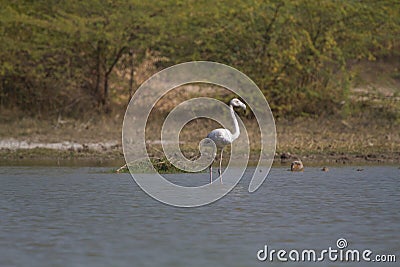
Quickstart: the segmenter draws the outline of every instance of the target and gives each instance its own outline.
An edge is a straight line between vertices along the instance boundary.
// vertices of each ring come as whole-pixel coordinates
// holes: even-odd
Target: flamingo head
[[[243,109],[244,110],[246,110],[246,105],[238,99],[237,98],[233,98],[230,102],[230,105],[234,107],[239,107]]]

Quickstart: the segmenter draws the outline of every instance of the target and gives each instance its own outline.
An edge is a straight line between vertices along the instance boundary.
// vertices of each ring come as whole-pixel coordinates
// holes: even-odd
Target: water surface
[[[370,249],[375,254],[395,254],[400,261],[400,208],[400,171],[399,167],[362,167],[364,171],[356,171],[357,167],[330,168],[330,172],[322,172],[317,168],[307,168],[303,173],[291,173],[285,168],[274,168],[260,189],[251,195],[247,191],[251,170],[235,189],[222,199],[210,205],[197,208],[175,208],[160,203],[145,194],[132,180],[129,174],[111,174],[100,168],[44,167],[0,167],[0,266],[261,266],[288,265],[288,263],[264,262],[257,261],[256,253],[266,245],[272,249],[310,249],[321,250],[330,247],[336,248],[336,239],[345,238],[350,249]],[[199,184],[207,182],[208,173],[194,174],[171,174],[166,177],[172,181]],[[304,266],[365,266],[365,263],[344,263],[324,261],[317,263],[303,263]],[[385,263],[381,266],[396,266],[396,264]],[[297,266],[302,264],[292,262],[291,266]]]

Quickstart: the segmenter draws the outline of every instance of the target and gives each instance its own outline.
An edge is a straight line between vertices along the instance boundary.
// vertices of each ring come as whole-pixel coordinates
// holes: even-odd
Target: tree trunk
[[[130,59],[130,72],[129,89],[129,95],[128,104],[133,95],[133,91],[134,75],[134,62],[133,49],[130,49],[129,53]]]
[[[105,111],[108,113],[110,110],[110,108],[108,104],[108,81],[111,73],[121,57],[122,57],[123,51],[124,53],[126,47],[125,46],[118,50],[118,51],[113,61],[108,69],[107,68],[107,60],[108,59],[104,58],[104,64],[106,71],[104,75],[104,81],[103,96],[102,103],[105,108]]]
[[[105,70],[104,77],[104,86],[103,91],[102,104],[106,113],[109,113],[111,110],[109,104],[109,87],[108,89],[109,83],[109,77],[112,72],[112,71],[119,60],[123,54],[124,51],[126,47],[122,47],[117,53],[114,59],[114,60],[108,69],[107,68],[107,61],[105,57],[104,60],[104,65],[106,72]]]
[[[107,104],[108,94],[108,75],[106,74],[105,73],[104,80],[103,94],[102,99],[102,105],[106,105]]]
[[[99,41],[97,45],[96,58],[96,81],[94,91],[94,96],[96,97],[96,101],[99,106],[102,99],[100,86],[101,84],[102,69],[101,54],[101,46]]]

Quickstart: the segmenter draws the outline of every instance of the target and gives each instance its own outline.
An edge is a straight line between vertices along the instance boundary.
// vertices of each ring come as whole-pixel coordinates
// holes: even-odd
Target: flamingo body
[[[246,105],[236,98],[231,100],[229,105],[232,119],[233,119],[235,131],[233,134],[230,130],[223,128],[216,129],[210,132],[207,136],[207,138],[211,139],[215,144],[218,150],[220,150],[220,156],[219,167],[218,171],[221,183],[222,183],[221,168],[222,170],[222,160],[223,150],[226,145],[231,144],[234,140],[238,138],[240,134],[240,131],[237,119],[234,111],[234,107],[239,107],[245,110],[246,109]],[[209,168],[210,170],[210,183],[212,183],[212,163]]]
[[[214,141],[215,145],[216,143],[217,148],[222,148],[229,144],[231,144],[233,140],[232,139],[232,134],[229,129],[220,128],[212,131],[207,135],[207,138],[209,138]]]

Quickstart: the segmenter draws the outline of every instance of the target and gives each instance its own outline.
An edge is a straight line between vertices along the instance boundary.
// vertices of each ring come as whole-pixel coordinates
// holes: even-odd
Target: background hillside
[[[81,142],[119,139],[122,120],[127,103],[139,85],[157,71],[178,63],[195,60],[209,60],[227,64],[245,73],[260,87],[268,101],[277,120],[278,144],[282,150],[297,149],[339,149],[344,142],[349,151],[379,143],[379,151],[399,151],[400,99],[400,1],[314,1],[304,0],[282,1],[275,0],[225,1],[202,0],[194,1],[165,0],[161,1],[113,0],[64,1],[42,0],[38,1],[0,1],[0,124],[0,138],[12,137],[48,141],[69,139]],[[154,127],[177,102],[194,96],[207,95],[226,101],[233,96],[228,91],[194,87],[176,90],[160,101],[154,114]],[[252,115],[246,112],[244,119],[252,123]]]
[[[0,43],[0,108],[18,110],[26,114],[43,117],[60,115],[78,117],[92,109],[107,113],[119,106],[126,104],[130,96],[145,78],[160,69],[177,63],[194,60],[211,60],[231,65],[250,76],[264,92],[276,116],[294,116],[330,114],[350,115],[371,104],[353,103],[371,92],[377,96],[399,98],[400,62],[400,3],[396,1],[330,1],[258,1],[209,1],[143,1],[129,0],[105,1],[97,0],[64,2],[47,0],[43,1],[3,1],[0,5],[0,28],[2,39]],[[399,109],[385,105],[389,113]],[[352,88],[357,89],[357,97],[352,94]]]

